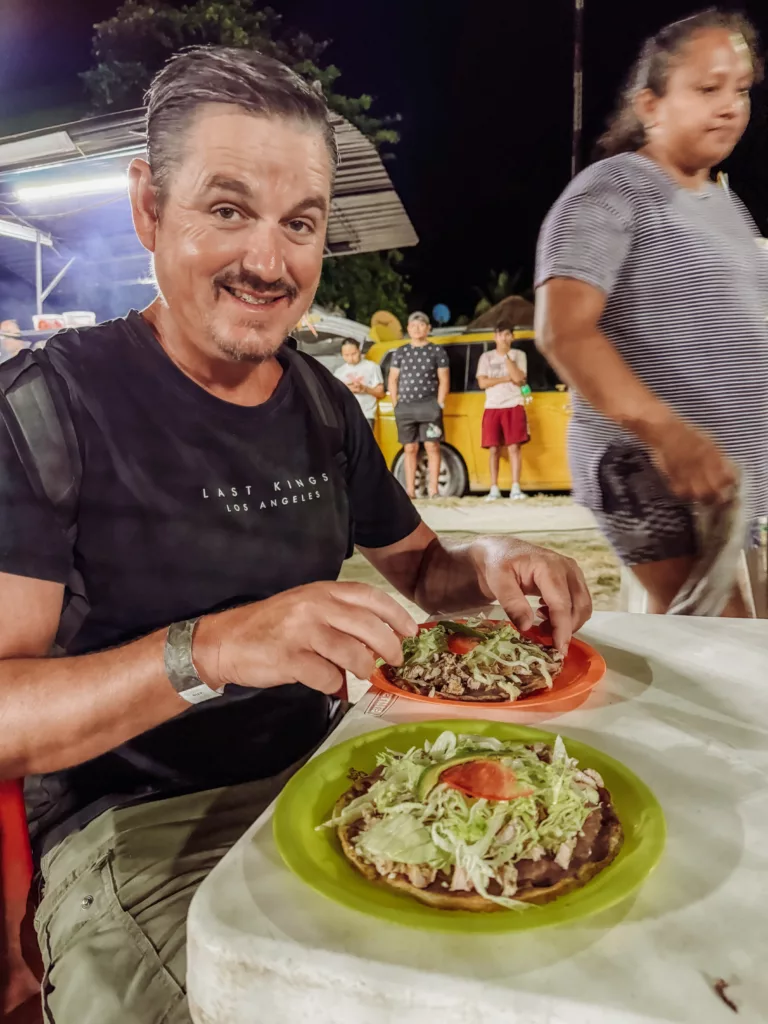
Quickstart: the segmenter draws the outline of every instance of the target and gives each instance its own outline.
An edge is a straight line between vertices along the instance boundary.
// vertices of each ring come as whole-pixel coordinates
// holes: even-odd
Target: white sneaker
[[[521,491],[520,485],[516,484],[512,488],[510,495],[510,501],[522,501],[527,499],[527,495]]]
[[[489,493],[484,500],[487,502],[491,502],[497,500],[501,498],[501,494],[500,490],[497,485],[491,488]]]

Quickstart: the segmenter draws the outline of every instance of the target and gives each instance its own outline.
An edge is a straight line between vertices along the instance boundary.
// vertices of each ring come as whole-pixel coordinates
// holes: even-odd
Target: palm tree
[[[518,269],[513,275],[505,269],[499,272],[492,271],[486,285],[482,287],[475,287],[474,291],[478,294],[479,298],[474,311],[476,317],[481,315],[507,298],[519,294],[518,290],[522,277],[522,270]]]

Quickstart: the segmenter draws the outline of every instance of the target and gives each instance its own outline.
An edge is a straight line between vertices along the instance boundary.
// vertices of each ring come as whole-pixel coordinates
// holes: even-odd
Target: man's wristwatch
[[[164,666],[169,681],[179,695],[190,704],[195,704],[223,696],[224,688],[214,689],[208,686],[200,677],[194,665],[192,655],[192,641],[199,618],[170,624],[167,631],[164,652]]]

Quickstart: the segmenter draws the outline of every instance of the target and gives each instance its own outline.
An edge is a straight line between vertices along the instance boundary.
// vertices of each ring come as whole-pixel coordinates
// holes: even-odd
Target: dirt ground
[[[576,559],[583,571],[593,597],[595,610],[618,610],[619,580],[619,564],[609,547],[597,531],[579,530],[553,533],[519,534],[521,538],[536,544],[550,548]],[[396,596],[394,590],[362,556],[356,554],[345,565],[341,578],[375,585]],[[450,540],[470,540],[474,534],[450,533]],[[565,502],[569,499],[547,499]]]

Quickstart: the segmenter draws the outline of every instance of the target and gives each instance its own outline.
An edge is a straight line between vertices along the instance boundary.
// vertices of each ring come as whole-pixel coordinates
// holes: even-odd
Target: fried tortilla
[[[387,811],[380,813],[373,805],[352,820],[346,821],[345,809],[368,794],[377,782],[387,781],[383,766],[367,776],[358,776],[336,804],[330,824],[334,824],[345,857],[370,882],[395,888],[430,906],[443,910],[496,911],[512,904],[546,904],[584,886],[612,862],[622,847],[623,833],[609,794],[598,773],[577,769],[575,760],[567,759],[568,786],[579,792],[594,788],[594,793],[589,793],[563,847],[538,845],[538,838],[527,844],[528,853],[521,853],[488,879],[486,893],[478,891],[466,871],[457,867],[456,861],[446,858],[438,868],[434,859],[430,863],[397,863],[388,856],[367,857],[360,840],[366,830],[385,820]],[[503,752],[495,755],[471,754],[424,768],[435,777],[425,795],[422,784],[404,795],[405,807],[421,800],[424,806],[437,785],[444,791],[455,787],[440,782],[453,771],[471,764],[473,776],[482,764],[503,777],[505,772],[516,786],[514,773],[502,766],[506,762],[514,763],[514,753]],[[518,810],[512,801],[467,795],[464,789],[466,813],[481,799],[489,815],[497,811],[504,819],[507,830],[515,830]],[[547,800],[518,785],[517,794],[534,802],[519,811],[530,822],[532,813],[544,835],[548,813]],[[552,751],[546,747],[536,750],[536,756],[556,773],[561,769],[552,763]],[[416,814],[414,828],[425,818]],[[501,898],[512,895],[512,901]]]
[[[403,642],[404,664],[398,668],[382,664],[379,669],[390,683],[408,692],[437,699],[465,702],[507,702],[517,700],[551,687],[563,664],[562,655],[552,647],[540,644],[522,635],[509,623],[488,622],[472,627],[447,621],[422,630],[416,638],[406,638]],[[456,633],[463,628],[467,633]]]

